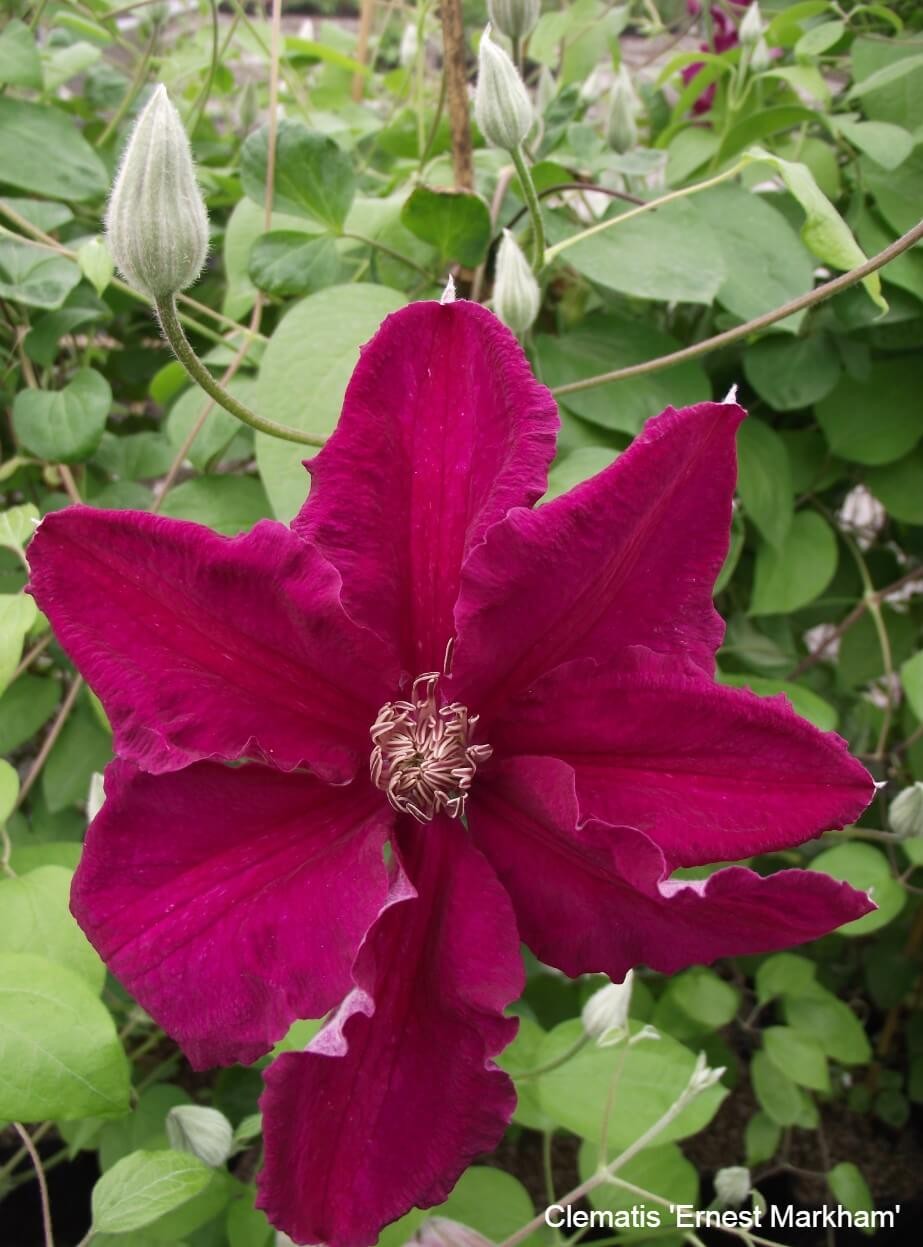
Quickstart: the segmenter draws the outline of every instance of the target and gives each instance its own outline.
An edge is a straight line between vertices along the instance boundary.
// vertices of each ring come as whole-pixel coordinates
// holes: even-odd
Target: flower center
[[[488,744],[471,745],[470,739],[479,716],[470,716],[467,708],[459,703],[437,705],[438,673],[426,673],[413,682],[410,700],[389,702],[380,711],[370,733],[373,746],[370,758],[370,772],[373,783],[385,792],[392,807],[425,823],[441,812],[456,818],[464,815],[466,802],[478,764],[491,756],[492,750]]]

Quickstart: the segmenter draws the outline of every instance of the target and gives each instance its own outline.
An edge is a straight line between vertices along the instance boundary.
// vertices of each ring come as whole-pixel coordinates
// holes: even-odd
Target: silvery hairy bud
[[[511,39],[522,39],[531,34],[539,18],[541,9],[541,0],[488,0],[488,9],[491,22],[505,35]]]
[[[528,261],[509,230],[505,229],[497,254],[493,300],[494,310],[501,321],[519,337],[529,329],[537,317],[541,301],[540,288]]]
[[[485,138],[494,146],[511,152],[519,148],[532,126],[533,110],[522,79],[506,52],[491,41],[489,25],[480,40],[478,77],[475,95],[475,116],[479,127]]]
[[[490,1247],[489,1240],[476,1231],[460,1223],[445,1217],[433,1216],[424,1221],[410,1242],[416,1247]]]
[[[622,154],[633,149],[637,145],[638,139],[637,116],[639,108],[639,102],[627,70],[621,65],[610,93],[606,135],[609,144],[616,153]]]
[[[892,830],[899,836],[905,839],[923,837],[923,783],[919,781],[901,792],[890,805],[889,820]]]
[[[610,984],[594,993],[587,1001],[582,1010],[581,1017],[585,1033],[601,1047],[610,1046],[620,1041],[628,1032],[628,1018],[633,982],[633,972],[629,971],[621,984]]]
[[[411,22],[405,25],[402,34],[399,47],[399,64],[405,69],[410,67],[415,63],[419,48],[419,32],[416,23]]]
[[[753,47],[763,35],[763,25],[762,16],[757,2],[754,0],[747,8],[738,28],[738,37],[741,44],[745,47]]]
[[[165,1127],[168,1140],[172,1149],[192,1154],[209,1167],[216,1168],[223,1165],[230,1155],[233,1139],[233,1129],[229,1120],[218,1110],[204,1106],[191,1104],[175,1106],[168,1111]]]
[[[130,284],[156,301],[174,295],[197,280],[208,251],[208,221],[205,205],[197,183],[190,146],[180,118],[161,84],[137,119],[124,153],[108,206],[106,225],[109,250],[119,270]]]
[[[751,69],[755,72],[760,73],[769,68],[772,62],[772,56],[764,36],[760,35],[753,49],[750,60]]]
[[[715,1175],[714,1184],[717,1202],[721,1208],[739,1207],[746,1201],[752,1187],[751,1176],[747,1168],[739,1166],[721,1168]]]

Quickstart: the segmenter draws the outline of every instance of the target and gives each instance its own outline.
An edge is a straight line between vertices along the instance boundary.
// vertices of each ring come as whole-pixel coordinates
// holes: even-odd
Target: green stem
[[[589,1041],[589,1036],[585,1031],[577,1041],[556,1058],[546,1064],[524,1072],[512,1074],[514,1081],[518,1082],[535,1078],[562,1066],[574,1057]]]
[[[433,280],[431,273],[412,259],[376,239],[354,232],[344,232],[339,236],[358,242],[371,248],[377,250],[395,260],[406,265],[431,281]]]
[[[545,256],[546,262],[550,262],[567,249],[596,235],[628,221],[642,214],[711,188],[737,175],[751,160],[746,159],[736,163],[728,169],[713,177],[687,187],[672,192],[631,209],[615,217],[604,220],[550,247]]]
[[[194,134],[196,129],[203,116],[211,93],[219,59],[219,28],[217,0],[209,0],[211,25],[211,52],[208,70],[203,84],[190,112],[187,128],[190,139]]]
[[[258,431],[279,439],[305,445],[322,446],[323,440],[297,429],[279,424],[258,415],[228,392],[212,375],[199,359],[185,334],[178,314],[174,296],[168,296],[157,301],[156,310],[163,334],[173,349],[179,361],[190,375],[210,397],[237,419]]]
[[[544,265],[546,258],[544,228],[539,199],[530,173],[524,159],[521,145],[510,152],[530,214],[533,231],[533,270],[538,273]],[[547,255],[552,255],[550,250]]]

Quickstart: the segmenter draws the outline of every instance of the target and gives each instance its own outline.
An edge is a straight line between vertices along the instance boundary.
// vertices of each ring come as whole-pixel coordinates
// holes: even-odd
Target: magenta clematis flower
[[[723,631],[711,590],[727,550],[739,406],[709,403],[660,415],[609,469],[539,508],[554,444],[556,409],[510,334],[480,305],[417,303],[390,317],[361,355],[335,435],[310,465],[314,487],[292,528],[268,521],[231,540],[188,522],[80,507],[47,516],[31,544],[32,592],[110,715],[118,757],[106,775],[107,802],[90,829],[73,890],[73,913],[114,973],[199,1066],[252,1060],[268,1051],[295,1019],[335,1013],[305,1051],[281,1055],[266,1072],[261,1208],[297,1242],[365,1247],[409,1207],[440,1204],[469,1162],[498,1143],[514,1107],[513,1083],[492,1061],[517,1030],[504,1011],[523,989],[520,942],[570,975],[602,971],[617,980],[639,962],[667,972],[725,955],[777,949],[819,936],[871,909],[868,897],[820,873],[786,870],[768,877],[734,866],[695,883],[670,877],[677,868],[778,850],[855,819],[869,802],[873,783],[839,738],[799,720],[785,700],[717,686],[712,673]]]

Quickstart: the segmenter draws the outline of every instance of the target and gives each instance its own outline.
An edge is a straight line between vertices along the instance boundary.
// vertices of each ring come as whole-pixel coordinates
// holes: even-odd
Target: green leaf
[[[639,318],[595,314],[588,317],[575,330],[559,336],[538,335],[535,342],[540,374],[547,385],[553,387],[659,357],[679,348],[679,342]],[[638,433],[647,419],[671,405],[682,407],[711,398],[711,386],[705,371],[698,362],[692,361],[648,375],[630,378],[561,396],[564,406],[582,418],[607,429],[634,435]]]
[[[790,527],[794,512],[794,494],[788,455],[784,444],[774,429],[764,422],[751,417],[740,426],[737,437],[739,461],[738,491],[746,513],[769,544],[778,549],[782,546]]]
[[[617,1177],[673,1204],[694,1205],[699,1192],[699,1181],[696,1169],[675,1143],[645,1149],[619,1169]],[[659,1201],[647,1200],[633,1192],[622,1190],[617,1185],[604,1183],[592,1190],[587,1198],[595,1209],[611,1211],[614,1215],[614,1228],[629,1228],[637,1223],[631,1219],[635,1208],[651,1212],[663,1208]],[[582,1180],[589,1178],[598,1168],[598,1144],[586,1139],[581,1146],[578,1158],[578,1172]],[[673,1224],[668,1210],[661,1213],[664,1225]]]
[[[810,1036],[786,1026],[772,1026],[763,1031],[763,1040],[766,1053],[776,1066],[798,1084],[818,1091],[829,1092],[830,1084],[825,1053],[820,1044]]]
[[[918,721],[923,722],[923,649],[901,665],[900,672],[901,683],[908,701],[913,712]]]
[[[538,1081],[534,1079],[518,1080],[517,1076],[537,1068],[539,1061],[538,1052],[545,1038],[545,1032],[539,1024],[527,1015],[519,1018],[519,1027],[515,1039],[497,1058],[498,1064],[516,1079],[517,1103],[514,1118],[519,1124],[535,1130],[546,1131],[554,1128],[554,1123],[541,1109],[539,1098]]]
[[[598,1142],[601,1133],[606,1099],[603,1091],[612,1079],[617,1063],[623,1062],[618,1087],[618,1111],[611,1114],[608,1129],[608,1145],[614,1154],[631,1144],[672,1105],[688,1083],[695,1061],[694,1053],[663,1033],[657,1041],[641,1041],[627,1049],[586,1047],[570,1060],[538,1078],[541,1109],[560,1125],[585,1138]],[[697,1133],[711,1118],[728,1092],[719,1084],[710,1088],[692,1102],[657,1139],[662,1144]],[[578,1019],[562,1023],[549,1033],[538,1053],[538,1064],[547,1065],[575,1043],[582,1029]]]
[[[870,1190],[859,1168],[851,1162],[841,1162],[832,1168],[827,1175],[830,1189],[838,1203],[854,1214],[861,1213],[873,1213],[875,1206]]]
[[[667,989],[675,1002],[689,1017],[713,1030],[717,1030],[731,1021],[736,1014],[739,1003],[739,994],[736,989],[718,976],[714,971],[704,967],[694,967],[671,979]]]
[[[158,1150],[169,1146],[166,1131],[166,1116],[172,1107],[190,1103],[189,1096],[178,1087],[160,1082],[141,1092],[133,1111],[129,1115],[105,1124],[101,1130],[98,1143],[99,1163],[103,1171],[110,1169],[124,1157],[139,1150]]]
[[[295,231],[273,231],[258,238],[251,252],[248,269],[249,277],[256,287],[278,297],[284,297],[309,294],[336,283],[340,268],[340,262],[333,240],[326,236],[314,237]]]
[[[95,1232],[122,1233],[144,1227],[193,1198],[211,1181],[212,1171],[193,1155],[166,1150],[160,1151],[139,1151],[125,1157],[99,1179],[92,1192],[92,1225]]]
[[[864,475],[865,483],[874,496],[883,504],[891,518],[912,525],[923,525],[923,490],[920,485],[923,480],[923,449],[917,448],[897,462],[868,470]]]
[[[565,250],[561,258],[594,283],[622,293],[645,299],[711,304],[728,276],[722,248],[714,231],[692,201],[681,200],[611,227],[607,230]],[[573,234],[573,224],[549,214],[548,225],[552,242]]]
[[[0,513],[0,547],[5,547],[23,558],[25,547],[34,532],[39,519],[38,509],[30,502],[11,507]]]
[[[270,340],[260,365],[257,409],[273,412],[273,419],[325,438],[335,426],[349,378],[358,360],[359,347],[372,336],[386,316],[404,304],[404,297],[392,289],[361,283],[328,288],[297,303],[283,319]],[[278,518],[288,521],[297,513],[308,491],[308,477],[303,465],[306,448],[258,434],[255,439],[257,462],[273,510]]]
[[[337,233],[341,232],[355,192],[355,173],[352,159],[330,137],[310,130],[299,121],[283,120],[278,127],[274,184],[273,210],[298,216],[306,216],[321,222]],[[268,129],[264,126],[248,137],[241,151],[241,179],[245,193],[257,203],[263,204],[266,180]]]
[[[807,57],[811,58],[816,57],[827,51],[839,42],[845,30],[845,23],[837,18],[822,23],[807,30],[799,39],[795,46],[795,54],[797,58]]]
[[[31,1121],[118,1116],[128,1111],[129,1069],[110,1014],[79,974],[38,956],[21,954],[1,954],[0,959],[0,1049],[3,1053],[3,1069],[0,1073],[0,1119]]]
[[[418,238],[436,248],[441,260],[456,261],[469,268],[474,268],[485,258],[492,234],[490,215],[487,205],[479,195],[470,192],[417,186],[404,203],[400,217],[402,224]]]
[[[43,86],[42,64],[32,31],[19,18],[11,18],[0,35],[0,83],[41,90]]]
[[[803,511],[795,515],[784,540],[777,548],[761,542],[757,552],[750,610],[751,615],[766,615],[792,612],[817,598],[830,583],[836,570],[838,555],[836,539],[830,525],[814,511]]]
[[[41,789],[50,812],[56,813],[71,806],[85,804],[93,774],[104,770],[111,758],[112,748],[110,734],[101,726],[86,700],[81,700],[67,720],[53,747],[42,772]]]
[[[923,149],[917,149],[895,170],[885,171],[866,161],[862,162],[863,179],[874,194],[877,208],[888,223],[899,234],[909,231],[920,220],[920,204],[923,193]],[[913,250],[910,255],[919,255],[918,250]]]
[[[578,448],[556,462],[549,473],[547,490],[542,500],[546,502],[565,493],[574,486],[595,475],[610,465],[618,455],[616,451],[603,447],[586,446]]]
[[[242,457],[248,457],[247,447],[252,445],[253,438],[251,430],[223,408],[214,406],[192,445],[187,452],[188,461],[201,472],[207,471],[220,461],[233,446],[242,450]],[[182,393],[170,409],[166,424],[167,435],[174,451],[178,451],[199,419],[208,399],[197,386],[191,386]],[[245,377],[235,376],[227,387],[235,398],[252,407],[256,402],[256,379],[251,376]]]
[[[756,973],[755,980],[757,999],[760,1004],[765,1004],[771,999],[789,992],[799,992],[807,989],[815,982],[816,966],[812,961],[797,954],[782,952],[770,956],[762,962]]]
[[[747,1164],[750,1168],[770,1160],[776,1155],[781,1139],[781,1127],[763,1111],[757,1111],[747,1124],[745,1135],[745,1156]]]
[[[534,1207],[531,1198],[520,1182],[506,1172],[493,1167],[475,1166],[465,1172],[444,1204],[427,1210],[415,1209],[399,1220],[384,1228],[377,1242],[377,1247],[401,1247],[410,1242],[425,1220],[436,1216],[453,1220],[474,1230],[494,1242],[501,1242],[518,1230],[534,1216]],[[524,1241],[530,1246],[544,1241],[537,1235],[532,1235]]]
[[[750,158],[768,163],[779,173],[788,189],[804,210],[806,217],[802,230],[802,237],[809,248],[819,259],[837,269],[848,270],[864,263],[867,258],[853,236],[849,228],[834,206],[818,186],[808,167],[802,163],[787,161],[755,146],[747,154]],[[887,304],[881,294],[880,279],[877,271],[863,279],[863,284],[872,299],[882,311],[887,311]]]
[[[16,396],[13,407],[13,425],[20,442],[35,455],[50,462],[74,463],[88,458],[98,446],[104,430],[112,400],[111,390],[105,378],[93,369],[83,368],[76,371],[64,389],[55,392],[33,389],[22,391]]]
[[[69,909],[70,888],[73,872],[60,866],[47,865],[18,876],[0,881],[0,953],[34,953],[66,967],[84,979],[97,994],[102,990],[106,972],[103,963],[78,926]]]
[[[900,166],[910,155],[915,145],[913,136],[902,127],[881,121],[856,121],[838,117],[833,120],[837,130],[856,148],[867,155],[885,170],[892,171]]]
[[[50,717],[61,697],[61,685],[57,680],[24,673],[0,697],[0,753],[9,754],[36,733]]]
[[[21,593],[0,594],[0,692],[4,691],[12,679],[21,658],[24,640],[37,618],[37,608],[33,599]]]
[[[816,416],[832,451],[850,461],[873,465],[889,463],[907,454],[916,444],[923,433],[923,422],[920,418],[919,395],[923,386],[923,363],[912,357],[876,360],[871,365],[867,376],[861,379],[844,375],[834,390],[816,405]]]
[[[751,1080],[757,1101],[770,1119],[780,1127],[802,1124],[810,1113],[810,1102],[804,1091],[782,1070],[771,1060],[765,1051],[761,1050],[753,1054],[750,1067]]]
[[[19,793],[19,779],[17,770],[7,761],[0,759],[0,827],[5,824],[13,812]],[[2,933],[0,933],[0,940],[2,940]]]
[[[85,243],[78,249],[77,258],[81,271],[94,287],[98,295],[103,295],[114,275],[114,266],[105,241],[100,235]]]
[[[216,475],[187,481],[171,490],[160,509],[161,514],[205,524],[223,534],[231,536],[250,528],[261,519],[270,516],[270,504],[261,482],[255,478],[224,475]]]
[[[793,338],[772,334],[746,348],[743,357],[744,374],[759,396],[777,411],[791,411],[809,407],[828,395],[836,384],[842,369],[840,358],[830,339],[822,334]],[[745,427],[754,422],[747,421]]]
[[[796,713],[807,719],[823,731],[834,730],[839,719],[835,707],[808,688],[792,682],[747,674],[734,674],[720,673],[718,678],[721,683],[732,687],[747,688],[762,697],[776,696],[781,693],[787,697]]]
[[[885,66],[854,84],[848,93],[846,98],[850,100],[863,98],[872,93],[889,86],[909,74],[923,67],[923,54],[907,57],[889,65]]]
[[[907,893],[893,877],[888,860],[882,852],[868,844],[850,842],[823,852],[810,863],[809,868],[847,882],[860,891],[868,891],[878,909],[837,929],[840,935],[857,936],[871,933],[890,923],[904,908]]]
[[[86,141],[67,114],[47,104],[35,104],[4,95],[0,100],[0,165],[5,183],[39,196],[78,202],[99,199],[107,193],[110,175],[99,157]]]
[[[814,263],[810,253],[786,219],[772,204],[769,197],[731,185],[722,185],[697,196],[694,205],[713,228],[723,254],[726,277],[717,293],[717,301],[741,320],[748,320],[774,309],[811,290],[814,284]],[[794,330],[804,315],[799,314],[779,323],[782,327]]]
[[[59,308],[68,294],[80,282],[80,270],[73,260],[34,244],[6,236],[0,238],[0,296],[14,300],[27,306],[46,309]]]
[[[846,1065],[864,1064],[871,1059],[871,1047],[864,1027],[849,1006],[818,984],[811,982],[803,992],[793,983],[783,995],[783,1010],[787,1023],[796,1030],[812,1037],[821,1045],[828,1057]]]

